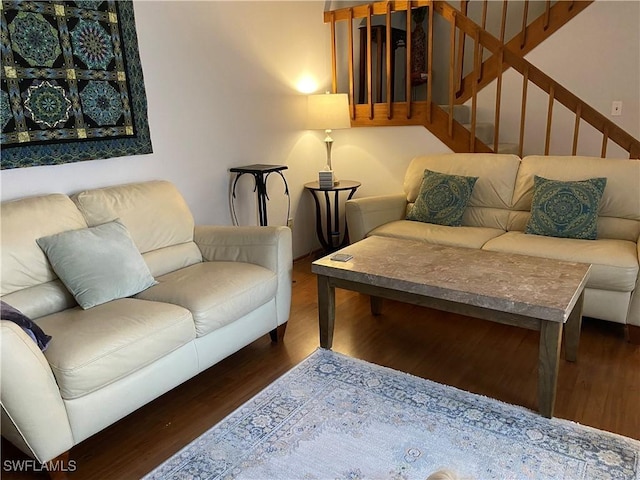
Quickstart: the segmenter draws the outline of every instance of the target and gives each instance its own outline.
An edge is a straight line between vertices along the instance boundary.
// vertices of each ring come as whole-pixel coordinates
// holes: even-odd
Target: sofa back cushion
[[[13,201],[3,202],[1,207],[2,229],[2,245],[0,249],[1,274],[0,276],[2,300],[23,312],[27,317],[34,318],[64,310],[75,305],[74,299],[56,276],[45,254],[35,241],[39,238],[71,230],[86,228],[87,223],[70,198],[63,194],[52,194],[41,196],[29,197]]]
[[[513,198],[513,207],[508,226],[508,230],[524,231],[529,220],[534,187],[534,177],[538,176],[553,180],[572,181],[603,177],[607,179],[600,205],[597,223],[597,238],[604,238],[637,241],[640,234],[640,175],[640,160],[616,159],[593,157],[565,156],[528,156],[523,158],[517,176]]]
[[[126,227],[138,249],[143,255],[153,276],[161,275],[203,261],[200,252],[193,240],[194,232],[194,219],[185,200],[174,185],[166,181],[152,181],[101,188],[80,192],[72,197],[90,227],[119,219]]]
[[[516,155],[496,154],[463,153],[461,154],[446,154],[430,155],[415,157],[410,163],[405,174],[404,185],[404,190],[407,196],[407,200],[410,205],[414,203],[419,192],[425,169],[441,173],[471,177],[478,177],[471,196],[468,207],[463,216],[462,225],[487,227],[501,229],[506,231],[516,176],[520,161]]]

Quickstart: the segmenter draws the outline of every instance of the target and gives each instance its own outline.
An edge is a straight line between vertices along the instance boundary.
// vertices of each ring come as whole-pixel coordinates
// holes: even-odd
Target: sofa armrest
[[[630,303],[629,310],[627,317],[627,323],[636,327],[640,328],[640,273],[637,279],[635,288],[632,295]],[[640,238],[636,241],[637,246],[638,260],[640,264]]]
[[[74,444],[73,437],[66,410],[54,376],[45,357],[32,339],[15,323],[7,321],[0,321],[1,362],[1,382],[0,401],[2,408],[2,435],[27,454],[42,463],[46,462],[69,450]]]
[[[278,315],[278,326],[288,321],[291,299],[292,275],[292,238],[291,231],[288,227],[280,226],[195,226],[194,241],[199,248],[205,261],[236,261],[256,264],[269,269],[276,273],[278,277],[278,291],[276,295],[276,304]]]
[[[406,212],[407,202],[405,194],[397,194],[382,196],[366,197],[348,200],[345,207],[346,217],[349,232],[349,236],[351,243],[361,240],[366,237],[369,232],[378,227],[389,222],[404,219]]]

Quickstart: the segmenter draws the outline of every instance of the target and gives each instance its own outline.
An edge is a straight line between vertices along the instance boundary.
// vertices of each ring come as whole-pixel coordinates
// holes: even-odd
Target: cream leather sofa
[[[44,354],[16,323],[1,321],[1,377],[2,435],[39,462],[46,462],[59,456],[78,443],[269,332],[273,341],[282,336],[289,315],[292,277],[291,231],[285,227],[243,227],[197,226],[183,198],[173,185],[162,180],[86,191],[71,197],[58,193],[2,203],[1,299],[34,320],[52,339]],[[40,237],[108,222],[117,218],[126,226],[157,284],[131,298],[116,299],[83,311],[55,274],[35,240]]]
[[[353,199],[347,202],[345,209],[351,243],[372,235],[418,239],[431,243],[539,256],[593,264],[592,271],[585,292],[584,315],[629,325],[629,332],[633,343],[640,342],[640,284],[639,276],[640,238],[640,161],[636,160],[577,157],[531,156],[521,159],[515,155],[493,154],[446,154],[415,157],[410,163],[405,174],[404,190],[402,194]],[[586,240],[550,237],[524,233],[530,214],[535,175],[556,180],[581,180],[597,177],[606,177],[607,181],[598,215],[596,240]],[[425,169],[450,174],[478,177],[460,227],[444,226],[405,220],[406,213],[416,199]]]

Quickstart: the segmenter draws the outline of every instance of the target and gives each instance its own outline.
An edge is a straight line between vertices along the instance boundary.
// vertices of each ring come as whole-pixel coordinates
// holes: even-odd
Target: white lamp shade
[[[348,98],[348,94],[319,94],[308,96],[308,128],[315,130],[331,130],[342,129],[351,127]]]

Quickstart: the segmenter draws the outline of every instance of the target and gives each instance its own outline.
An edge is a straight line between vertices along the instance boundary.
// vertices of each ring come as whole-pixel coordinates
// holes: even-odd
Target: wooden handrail
[[[581,107],[581,118],[603,134],[606,140],[612,140],[636,159],[640,148],[640,141],[636,139],[578,97],[529,62],[524,57],[508,48],[502,48],[502,42],[486,31],[481,29],[466,16],[457,15],[456,27],[472,38],[475,31],[479,28],[479,42],[497,58],[497,53],[503,50],[504,63],[523,75],[526,70],[528,74],[528,80],[536,85],[550,96],[550,106],[556,101],[564,106],[575,115],[579,104]],[[434,7],[436,12],[447,18],[455,14],[456,10],[447,3],[442,1],[434,1]],[[550,132],[550,125],[548,125],[545,151],[547,155]],[[470,80],[470,85],[473,93],[473,85],[477,83],[473,76]],[[606,141],[603,140],[603,151],[606,151]],[[550,123],[551,117],[549,112],[548,124]]]
[[[583,0],[574,2],[560,1],[555,3],[550,11],[550,24],[545,28],[545,14],[542,15],[526,26],[524,38],[526,43],[522,46],[522,33],[520,39],[517,35],[505,44],[508,49],[518,52],[523,56],[528,53],[546,37],[555,32],[564,25],[566,18],[573,18],[591,4],[594,0]],[[483,73],[480,86],[482,88],[491,83],[497,76],[496,64],[497,60],[494,55],[483,62]],[[470,87],[471,79],[468,75],[464,80],[461,93],[456,100],[460,103],[465,103],[470,97]],[[509,68],[509,64],[504,64],[503,70]]]
[[[349,10],[352,10],[354,19],[361,18],[365,18],[371,15],[385,15],[388,2],[391,6],[391,11],[406,11],[410,3],[413,9],[424,6],[430,6],[433,0],[396,0],[394,1],[380,1],[373,3],[360,5],[351,7],[347,7],[331,11],[324,12],[324,22],[329,23],[331,19],[331,14],[335,14],[335,21],[343,21],[349,19]],[[371,13],[368,12],[371,8]]]
[[[640,158],[640,141],[629,134],[525,59],[519,47],[537,31],[532,25],[539,23],[539,29],[558,29],[554,8],[547,0],[545,14],[525,28],[527,4],[523,18],[523,30],[506,45],[446,2],[438,0],[411,0],[406,1],[385,1],[351,7],[324,13],[325,21],[331,23],[333,86],[335,92],[337,83],[335,43],[335,22],[345,20],[349,22],[349,97],[352,104],[351,112],[354,125],[382,125],[423,124],[433,131],[438,131],[451,138],[442,140],[449,145],[461,146],[460,139],[454,139],[465,129],[453,119],[454,106],[462,99],[456,99],[458,76],[463,69],[455,53],[468,36],[474,41],[473,67],[469,76],[468,89],[471,101],[471,134],[465,141],[469,151],[492,151],[475,138],[477,123],[477,94],[489,77],[496,78],[496,101],[494,113],[495,134],[492,147],[495,152],[499,147],[502,87],[502,73],[509,67],[523,76],[518,152],[521,157],[524,153],[525,127],[528,84],[532,83],[548,95],[547,119],[543,152],[548,155],[551,150],[551,141],[554,109],[557,102],[575,115],[572,154],[576,155],[581,122],[586,122],[602,134],[601,156],[606,156],[609,139],[629,153],[630,158]],[[411,97],[411,33],[412,9],[428,6],[427,101],[415,101]],[[432,77],[434,14],[439,15],[450,24],[449,47],[449,62],[448,113],[432,105]],[[405,102],[395,102],[392,85],[393,75],[391,51],[394,32],[391,27],[391,19],[394,12],[408,10],[406,17],[406,75]],[[386,100],[384,104],[373,103],[372,52],[372,15],[384,15],[386,19]],[[367,105],[356,105],[353,89],[353,21],[357,18],[366,18],[367,92]],[[562,8],[579,11],[592,1],[561,2]],[[482,62],[484,50],[489,50],[492,62]],[[384,121],[379,118],[381,105],[385,110]],[[362,116],[363,111],[367,111],[367,121]],[[435,125],[440,121],[444,122],[441,128]],[[503,21],[507,6],[503,6]],[[500,32],[504,36],[504,26]]]

